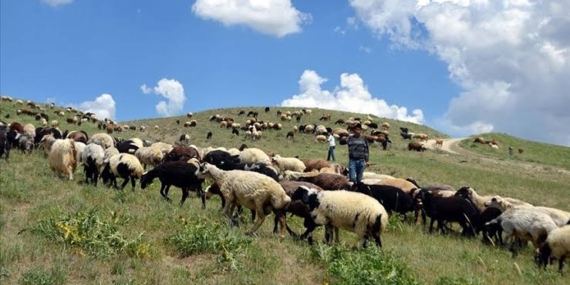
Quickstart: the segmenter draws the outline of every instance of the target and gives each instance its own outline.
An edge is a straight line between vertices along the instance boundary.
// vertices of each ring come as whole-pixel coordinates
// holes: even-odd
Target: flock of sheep
[[[122,189],[130,182],[134,191],[138,179],[143,190],[157,178],[161,184],[160,193],[165,200],[170,200],[168,193],[171,185],[182,189],[181,207],[191,191],[197,192],[205,208],[207,199],[214,195],[220,195],[224,214],[232,224],[239,225],[239,217],[244,207],[251,210],[253,225],[247,233],[252,234],[260,227],[268,215],[274,214],[274,233],[281,227],[280,236],[284,237],[285,231],[294,236],[298,236],[287,224],[287,213],[303,218],[305,230],[299,237],[313,244],[312,232],[319,226],[325,226],[325,239],[328,244],[339,240],[338,229],[356,233],[361,238],[363,247],[370,240],[381,247],[389,215],[415,212],[415,223],[431,219],[429,229],[432,233],[435,221],[440,232],[452,231],[451,223],[460,223],[462,236],[471,237],[481,234],[485,243],[504,244],[503,233],[515,257],[519,247],[530,241],[536,249],[535,261],[544,267],[555,258],[559,260],[559,269],[562,273],[564,259],[570,254],[570,213],[559,209],[533,205],[517,199],[493,195],[481,196],[471,186],[456,190],[447,185],[421,186],[411,178],[404,179],[366,171],[362,181],[355,184],[348,180],[346,167],[320,159],[300,159],[296,157],[285,157],[243,144],[240,148],[203,148],[185,143],[147,142],[137,138],[119,141],[107,133],[97,133],[89,137],[85,132],[77,131],[62,133],[56,128],[33,129],[12,125],[0,126],[0,156],[6,153],[10,146],[19,146],[22,135],[42,147],[51,170],[73,180],[76,169],[83,165],[86,183],[97,184],[100,179],[104,184]],[[258,128],[250,122],[247,130],[251,133],[264,129],[261,123]],[[387,132],[377,132],[373,141],[378,141],[379,137],[389,140]],[[338,131],[325,129],[324,131],[339,135]],[[125,179],[121,185],[117,186],[117,178]],[[147,165],[154,167],[145,173]],[[350,123],[345,132],[351,132]],[[207,181],[213,182],[204,189]],[[330,120],[325,114],[321,119]],[[218,120],[228,122],[219,118],[210,121]]]

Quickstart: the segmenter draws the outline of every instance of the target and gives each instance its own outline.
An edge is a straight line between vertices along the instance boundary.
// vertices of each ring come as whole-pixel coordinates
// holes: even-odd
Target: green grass
[[[527,248],[514,260],[506,249],[484,246],[479,239],[467,239],[454,235],[427,234],[421,226],[401,222],[399,216],[392,216],[387,230],[383,237],[384,248],[355,249],[359,242],[354,234],[341,231],[341,244],[330,247],[322,244],[323,228],[315,232],[318,243],[312,247],[288,237],[281,239],[271,233],[273,218],[269,216],[254,237],[242,233],[250,227],[248,210],[243,217],[242,228],[231,228],[220,210],[220,202],[217,196],[208,201],[206,210],[202,209],[199,199],[192,197],[181,207],[165,202],[160,196],[157,182],[145,189],[117,191],[101,186],[95,187],[82,184],[83,174],[78,170],[75,182],[58,178],[51,172],[41,151],[26,156],[13,150],[9,166],[0,159],[0,284],[367,284],[564,284],[568,277],[559,275],[553,266],[546,271],[538,270],[532,261],[533,249]],[[534,204],[570,210],[568,200],[560,197],[570,197],[569,148],[520,140],[496,134],[482,136],[496,138],[501,145],[499,152],[481,146],[471,147],[470,140],[462,141],[463,155],[451,155],[438,150],[421,153],[406,151],[406,142],[398,136],[398,127],[409,127],[411,131],[427,133],[431,137],[448,137],[425,126],[378,118],[375,122],[390,121],[393,143],[387,151],[372,145],[370,170],[402,177],[413,177],[422,185],[443,183],[458,187],[470,185],[481,194],[498,194],[519,198]],[[333,121],[324,124],[333,127],[337,119],[367,115],[313,109],[313,116],[304,116],[300,123],[285,121],[283,131],[267,130],[260,141],[231,136],[230,131],[208,121],[208,117],[216,113],[233,117],[242,124],[247,118],[237,115],[239,110],[257,110],[264,121],[278,121],[275,107],[266,115],[260,107],[239,108],[212,110],[193,114],[199,125],[194,128],[182,128],[185,117],[142,120],[123,124],[147,125],[148,132],[133,131],[112,134],[124,138],[136,137],[157,141],[174,142],[183,132],[191,135],[193,144],[203,147],[211,146],[238,147],[243,143],[287,156],[326,158],[327,144],[315,144],[313,135],[297,133],[294,140],[286,140],[285,135],[294,125],[316,123],[322,113],[331,113]],[[16,106],[1,101],[2,116],[9,112],[12,118],[3,120],[36,123],[32,117],[15,115]],[[524,155],[509,156],[506,150],[509,144],[525,147]],[[338,146],[337,162],[347,164],[347,148]],[[302,221],[294,217],[287,220],[298,233],[302,228]],[[89,123],[79,127],[90,134],[98,132],[96,125]],[[181,191],[173,187],[170,195],[174,202],[180,199]],[[62,130],[77,128],[58,117]],[[205,139],[208,130],[215,134],[210,142]],[[174,122],[178,119],[183,123],[179,126]]]

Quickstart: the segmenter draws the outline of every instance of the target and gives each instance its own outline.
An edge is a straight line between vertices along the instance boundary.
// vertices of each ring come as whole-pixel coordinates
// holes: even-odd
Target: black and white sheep
[[[301,186],[293,193],[291,201],[301,201],[309,207],[311,219],[313,220],[313,225],[317,226],[326,225],[326,232],[325,236],[327,243],[331,244],[333,240],[333,230],[335,231],[336,241],[338,243],[338,229],[341,228],[348,231],[356,233],[362,240],[362,246],[366,247],[367,240],[371,237],[380,248],[382,245],[381,236],[388,223],[388,214],[382,205],[375,199],[367,195],[360,193],[345,191],[320,191],[305,186]],[[312,227],[307,229],[308,240],[311,245],[312,242],[312,232],[316,228]]]
[[[179,160],[180,161],[169,161],[159,165],[149,171],[144,173],[141,178],[141,189],[145,189],[157,177],[161,182],[160,194],[161,194],[163,198],[169,201],[168,193],[171,186],[175,186],[181,188],[182,192],[182,197],[180,201],[180,206],[182,206],[187,198],[191,189],[197,192],[201,198],[202,202],[202,207],[206,208],[205,197],[202,187],[203,179],[197,177],[197,171],[200,169],[194,164]]]
[[[120,153],[112,156],[105,160],[105,165],[103,170],[101,174],[101,178],[103,179],[103,183],[112,185],[117,189],[117,184],[116,177],[120,177],[125,179],[119,189],[123,189],[128,183],[130,179],[131,183],[133,192],[136,185],[135,179],[139,178],[143,175],[144,170],[140,162],[134,155],[126,153]]]
[[[82,152],[81,157],[81,162],[84,166],[85,178],[85,183],[89,183],[89,179],[91,179],[91,183],[95,186],[97,186],[98,179],[102,169],[104,167],[105,153],[103,149],[100,145],[93,143],[89,143]]]
[[[539,266],[546,267],[550,262],[553,258],[558,259],[559,264],[558,271],[562,274],[565,259],[570,256],[570,220],[568,225],[552,230],[548,235],[547,239],[540,247],[537,252],[535,256],[535,260]]]

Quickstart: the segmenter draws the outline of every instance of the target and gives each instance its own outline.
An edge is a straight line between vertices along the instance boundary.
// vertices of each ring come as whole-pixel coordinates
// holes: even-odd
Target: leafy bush
[[[81,255],[92,255],[98,257],[110,257],[120,253],[125,253],[129,256],[142,258],[150,256],[150,245],[142,239],[143,233],[139,234],[135,239],[129,240],[123,237],[117,227],[119,225],[126,222],[125,218],[112,211],[108,216],[102,216],[95,208],[86,212],[80,211],[72,215],[55,218],[51,217],[40,221],[32,230],[32,231],[56,240],[71,248],[77,253]]]
[[[42,267],[35,267],[20,275],[19,283],[23,285],[56,285],[63,284],[66,279],[65,274],[60,267],[52,267],[50,271],[48,271]]]
[[[420,283],[416,281],[410,273],[411,271],[401,262],[389,254],[373,246],[364,249],[352,250],[338,245],[330,246],[324,244],[320,244],[315,246],[311,247],[311,256],[313,260],[324,265],[327,271],[337,284],[352,285],[379,284],[402,285],[415,285]]]

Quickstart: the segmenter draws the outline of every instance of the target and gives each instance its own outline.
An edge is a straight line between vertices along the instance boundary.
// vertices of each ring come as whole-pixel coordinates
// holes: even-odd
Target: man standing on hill
[[[328,152],[327,161],[331,161],[331,157],[333,162],[336,160],[334,151],[335,149],[335,139],[332,133],[329,133],[328,136],[329,148]]]
[[[346,136],[341,137],[339,141],[340,145],[348,144],[349,164],[349,178],[355,185],[362,180],[363,173],[365,168],[369,166],[369,147],[365,137],[361,135],[362,131],[362,127],[360,123],[359,123],[354,126],[352,135]]]

